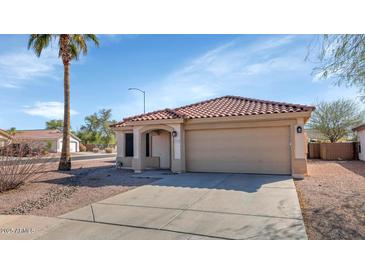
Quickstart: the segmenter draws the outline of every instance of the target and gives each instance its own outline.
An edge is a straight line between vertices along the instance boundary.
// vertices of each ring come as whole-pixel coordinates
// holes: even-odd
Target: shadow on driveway
[[[245,174],[219,173],[183,173],[178,175],[164,170],[148,171],[146,173],[136,174],[131,170],[123,169],[118,169],[111,165],[110,166],[83,168],[60,172],[61,173],[68,176],[54,179],[42,180],[43,182],[62,185],[95,187],[108,186],[138,186],[148,184],[169,187],[217,189],[248,192],[252,193],[263,187],[268,187],[293,188],[292,180],[290,176],[279,175]],[[287,184],[282,182],[288,180]]]

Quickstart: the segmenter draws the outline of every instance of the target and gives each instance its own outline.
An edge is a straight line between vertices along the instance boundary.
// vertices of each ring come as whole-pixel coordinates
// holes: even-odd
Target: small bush
[[[80,143],[79,146],[80,153],[81,152],[85,152],[86,150],[86,146]]]
[[[112,153],[113,151],[113,149],[108,147],[109,148],[105,148],[105,152],[108,153]]]
[[[93,148],[93,150],[91,150],[95,153],[98,153],[99,152],[99,148]]]
[[[15,144],[9,144],[1,148],[0,149],[0,192],[6,191],[17,187],[27,182],[31,182],[43,175],[47,164],[52,160],[52,157],[44,157],[45,148],[41,144],[26,142],[18,142]]]

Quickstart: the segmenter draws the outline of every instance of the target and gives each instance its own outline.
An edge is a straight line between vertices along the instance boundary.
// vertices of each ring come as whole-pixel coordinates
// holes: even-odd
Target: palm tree
[[[62,59],[64,67],[64,112],[63,135],[63,143],[60,161],[59,164],[59,170],[71,170],[70,139],[70,72],[71,60],[79,58],[80,53],[87,54],[87,42],[92,41],[96,46],[100,45],[96,35],[90,34],[33,34],[29,36],[28,49],[33,49],[38,58],[40,56],[43,50],[49,46],[52,41],[58,41],[59,55]]]

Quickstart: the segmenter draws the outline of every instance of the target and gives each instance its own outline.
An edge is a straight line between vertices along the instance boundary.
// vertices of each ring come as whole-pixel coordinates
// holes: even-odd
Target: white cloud
[[[305,69],[304,57],[303,52],[298,53],[298,50],[290,44],[295,40],[291,35],[287,36],[259,38],[253,43],[249,43],[243,39],[235,39],[225,44],[221,45],[190,61],[184,66],[168,75],[161,81],[149,87],[152,91],[149,96],[159,99],[149,103],[150,110],[157,109],[164,107],[174,107],[184,104],[217,96],[229,94],[234,94],[238,91],[247,91],[247,95],[252,96],[256,94],[248,94],[253,90],[248,88],[254,85],[259,85],[263,82],[267,83],[278,79],[277,74],[281,77],[290,77],[290,73],[294,73]]]
[[[10,83],[2,83],[2,87],[9,88],[18,88],[18,86],[14,84]]]
[[[269,73],[275,71],[293,71],[300,70],[302,69],[304,64],[300,62],[298,62],[298,58],[290,57],[291,56],[287,57],[283,57],[273,58],[259,63],[255,63],[248,65],[243,68],[242,74],[247,76],[252,75],[260,75]]]
[[[45,50],[39,58],[31,51],[18,51],[0,55],[0,86],[6,88],[15,88],[20,87],[27,81],[39,79],[41,77],[55,78],[58,79],[61,72],[61,70],[57,70],[56,67],[62,65],[61,61],[59,60],[57,50],[51,48]]]
[[[40,116],[51,119],[61,119],[63,118],[64,110],[64,105],[62,102],[52,101],[50,102],[38,102],[36,103],[32,106],[24,106],[23,111],[28,114],[34,116]],[[76,111],[71,109],[70,114],[74,115],[78,113]]]

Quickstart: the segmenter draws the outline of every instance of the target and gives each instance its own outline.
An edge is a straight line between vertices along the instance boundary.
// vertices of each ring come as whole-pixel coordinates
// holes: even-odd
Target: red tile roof
[[[33,140],[44,139],[48,140],[53,139],[57,139],[62,138],[63,134],[62,131],[58,130],[17,130],[15,134],[13,136],[14,139],[26,139]],[[77,137],[72,134],[71,135],[73,138],[78,139]]]
[[[240,116],[283,113],[308,112],[314,110],[314,107],[310,106],[262,100],[248,98],[236,96],[225,96],[208,100],[173,109],[166,109],[152,112],[136,116],[125,118],[122,122],[112,125],[112,127],[124,127],[126,122],[135,121],[145,121],[169,119],[185,119],[206,118],[225,117]]]
[[[10,134],[9,134],[5,131],[1,129],[0,130],[0,136],[2,136],[8,139],[11,139],[12,138]]]

